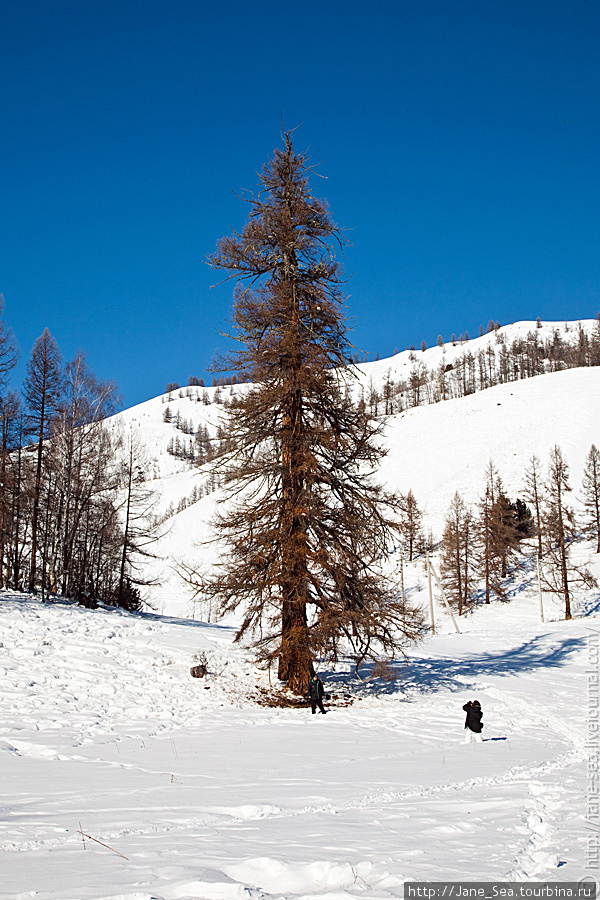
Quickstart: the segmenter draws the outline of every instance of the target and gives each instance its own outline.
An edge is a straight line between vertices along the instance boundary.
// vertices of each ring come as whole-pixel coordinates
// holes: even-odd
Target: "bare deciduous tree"
[[[409,489],[408,493],[403,499],[400,520],[400,526],[403,543],[405,550],[408,554],[408,560],[412,562],[415,552],[421,551],[424,544],[424,538],[422,524],[422,514],[412,491]]]
[[[526,470],[525,475],[525,481],[524,496],[528,503],[533,507],[535,526],[535,532],[537,539],[538,556],[541,558],[543,553],[543,539],[542,508],[545,490],[543,477],[541,463],[537,456],[534,453],[529,460],[529,466]]]
[[[546,487],[546,498],[544,514],[544,521],[547,544],[546,558],[549,558],[549,565],[545,565],[542,571],[546,587],[563,598],[566,620],[572,619],[571,600],[571,589],[574,584],[580,584],[586,587],[596,586],[596,581],[588,570],[583,566],[574,564],[570,554],[571,546],[577,538],[577,531],[574,512],[567,502],[567,497],[571,490],[569,482],[569,469],[560,448],[557,444],[551,452]]]
[[[586,512],[588,518],[587,523],[591,532],[596,534],[597,542],[596,552],[600,554],[600,452],[594,444],[592,444],[586,462],[584,470],[582,486],[583,490],[583,500]]]
[[[451,502],[446,519],[442,541],[441,572],[444,585],[449,601],[456,605],[459,614],[461,616],[470,597],[473,571],[472,549],[473,539],[473,521],[471,512],[458,492],[456,492]]]
[[[61,356],[58,346],[47,328],[36,341],[27,366],[27,373],[24,385],[24,394],[29,413],[31,430],[37,441],[37,456],[35,480],[33,492],[33,510],[32,514],[30,564],[28,585],[30,592],[36,588],[36,570],[38,550],[38,535],[39,513],[42,479],[42,461],[44,450],[44,440],[49,432],[49,424],[60,403],[63,383]]]

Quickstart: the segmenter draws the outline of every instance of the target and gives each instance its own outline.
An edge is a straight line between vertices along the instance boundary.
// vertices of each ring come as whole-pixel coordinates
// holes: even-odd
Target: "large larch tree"
[[[228,357],[222,368],[240,373],[251,384],[240,389],[229,407],[227,427],[229,452],[221,460],[229,491],[215,526],[225,548],[214,576],[203,583],[203,591],[226,613],[241,606],[244,615],[237,637],[251,638],[263,663],[278,665],[278,675],[294,693],[304,693],[317,659],[334,659],[351,648],[358,662],[382,655],[393,657],[420,629],[417,615],[404,608],[396,590],[382,575],[381,565],[398,539],[397,520],[401,499],[377,485],[373,476],[384,453],[378,442],[379,429],[353,401],[347,384],[352,377],[351,350],[342,304],[342,277],[336,256],[345,242],[325,203],[312,195],[309,180],[311,169],[306,154],[295,152],[291,133],[285,132],[282,145],[260,173],[261,191],[249,199],[249,218],[242,231],[222,238],[208,262],[236,280],[232,335],[244,348]]]

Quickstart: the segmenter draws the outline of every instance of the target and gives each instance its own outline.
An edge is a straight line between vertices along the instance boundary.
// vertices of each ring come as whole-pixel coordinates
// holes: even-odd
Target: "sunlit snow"
[[[541,622],[534,564],[528,563],[510,582],[510,602],[481,606],[459,620],[459,635],[436,599],[437,630],[404,662],[396,663],[391,681],[356,682],[350,663],[320,668],[331,698],[327,717],[263,705],[273,693],[268,674],[256,669],[247,650],[233,643],[232,623],[206,622],[207,610],[192,603],[176,571],[178,560],[208,564],[216,550],[202,545],[218,495],[216,491],[168,520],[151,569],[163,584],[146,590],[157,612],[132,615],[112,609],[87,610],[61,601],[48,603],[10,592],[0,594],[0,761],[3,788],[0,803],[0,897],[10,900],[323,900],[399,898],[408,880],[570,881],[597,876],[588,852],[590,787],[588,765],[597,751],[590,713],[599,639],[599,591],[574,596],[574,621],[563,622],[560,603],[545,595],[545,622]],[[545,466],[550,448],[559,443],[571,468],[574,505],[590,443],[600,444],[600,369],[576,369],[503,385],[467,397],[412,410],[388,420],[382,480],[404,492],[411,487],[425,515],[425,528],[439,538],[448,502],[457,489],[472,503],[481,493],[485,466],[492,457],[511,498],[519,496],[528,459],[534,451]],[[165,452],[174,428],[162,420],[166,398],[157,398],[119,415],[121,422],[138,429],[149,448],[159,507],[176,506],[207,473],[189,468]],[[463,744],[464,702],[479,698],[485,723],[483,744]],[[422,558],[405,566],[406,587],[413,601],[427,607],[427,582]],[[168,404],[194,421],[215,421],[219,410],[183,396]],[[600,579],[600,564],[593,542],[582,542],[577,552]],[[201,651],[207,654],[210,675],[192,680],[188,671]],[[399,356],[361,367],[382,380],[389,365],[403,364]]]

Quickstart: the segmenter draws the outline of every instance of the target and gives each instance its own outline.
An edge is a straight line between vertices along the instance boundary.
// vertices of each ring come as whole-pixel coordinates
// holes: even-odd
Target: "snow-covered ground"
[[[256,672],[243,650],[231,646],[231,631],[223,626],[101,609],[96,611],[9,594],[0,595],[1,693],[0,763],[3,785],[0,815],[1,897],[10,900],[280,900],[402,897],[405,880],[463,880],[572,881],[599,873],[588,867],[586,821],[591,727],[588,704],[589,669],[600,640],[594,597],[573,622],[539,621],[537,594],[530,584],[509,604],[492,604],[461,620],[462,634],[455,634],[446,616],[438,610],[438,629],[389,682],[354,683],[347,667],[323,672],[332,698],[327,718],[306,710],[262,707],[257,701],[270,694],[267,676]],[[462,704],[479,697],[484,711],[484,742],[464,746]],[[188,671],[200,651],[206,651],[212,675],[192,680]],[[416,594],[424,584],[420,562],[406,572]],[[548,604],[545,618],[558,618],[561,610]],[[356,701],[345,706],[349,689]]]
[[[159,582],[146,591],[158,613],[129,615],[109,608],[91,611],[61,602],[44,604],[26,595],[0,593],[0,898],[7,900],[322,900],[397,898],[408,880],[573,881],[598,874],[586,849],[596,826],[588,768],[599,755],[593,703],[597,702],[600,592],[574,595],[574,621],[563,622],[561,606],[545,595],[545,624],[540,621],[537,591],[531,564],[514,575],[509,602],[480,606],[461,620],[457,635],[443,610],[436,608],[437,631],[396,668],[392,681],[357,682],[348,663],[322,671],[332,698],[326,719],[306,710],[264,706],[275,690],[244,649],[233,643],[232,621],[214,624],[202,603],[194,607],[177,572],[179,562],[209,566],[217,549],[208,543],[211,518],[220,495],[217,490],[167,519],[145,574]],[[546,467],[549,450],[559,443],[570,467],[576,508],[584,463],[592,442],[600,446],[600,368],[569,370],[496,387],[470,396],[414,409],[387,419],[384,438],[389,451],[379,476],[388,487],[413,492],[424,514],[424,528],[439,539],[448,504],[457,489],[470,504],[481,496],[486,466],[492,458],[512,499],[523,494],[523,474],[533,452]],[[115,426],[136,432],[151,458],[146,473],[155,490],[158,511],[174,510],[211,476],[167,454],[168,440],[182,434],[163,418],[165,410],[215,431],[222,413],[210,387],[206,406],[202,390],[157,398],[114,417]],[[483,705],[485,729],[482,744],[463,745],[463,703],[477,697]],[[409,357],[405,354],[360,366],[367,381],[406,376]],[[428,603],[422,559],[405,567],[406,590],[416,603]],[[581,543],[576,552],[600,580],[600,559],[591,543]],[[210,675],[192,680],[189,671],[199,653],[207,653]],[[533,322],[503,328],[508,341],[534,328]],[[442,361],[441,347],[421,354],[430,368]],[[488,335],[471,342],[473,350],[497,338]],[[463,350],[446,346],[446,360]]]

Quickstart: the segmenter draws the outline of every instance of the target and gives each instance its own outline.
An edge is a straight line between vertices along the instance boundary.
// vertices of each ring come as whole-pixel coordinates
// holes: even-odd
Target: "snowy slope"
[[[460,620],[461,635],[436,604],[437,631],[396,668],[394,680],[358,683],[347,663],[323,672],[332,699],[328,718],[261,705],[273,694],[266,673],[257,672],[245,650],[233,644],[230,624],[208,624],[204,607],[194,609],[175,570],[178,559],[209,564],[216,548],[200,544],[209,536],[218,490],[169,518],[150,572],[162,582],[148,592],[161,614],[129,615],[113,609],[88,610],[59,602],[48,604],[14,593],[0,594],[0,899],[19,900],[327,900],[400,898],[407,880],[500,880],[564,882],[597,875],[586,854],[589,831],[589,764],[597,752],[590,714],[599,638],[600,594],[595,590],[574,597],[574,621],[562,622],[560,605],[546,597],[542,624],[533,570],[525,569],[511,587],[511,602],[481,607]],[[542,376],[389,417],[384,435],[389,451],[380,474],[384,482],[405,492],[411,487],[426,515],[425,527],[439,536],[447,505],[456,489],[474,503],[481,492],[484,468],[492,457],[512,497],[520,493],[524,468],[533,451],[546,463],[548,451],[558,442],[569,461],[575,493],[590,443],[600,444],[600,370],[581,368]],[[210,476],[166,454],[175,427],[163,421],[164,409],[216,430],[221,411],[185,395],[157,398],[115,417],[114,427],[134,430],[146,446],[159,508],[176,507]],[[476,696],[483,703],[484,743],[463,747],[463,704]],[[405,567],[406,587],[413,601],[427,606],[426,580],[421,559]],[[384,382],[389,365],[405,365],[401,355],[362,366],[366,378]],[[207,653],[210,675],[193,680],[188,673],[198,653]],[[600,578],[600,560],[588,543],[578,548]],[[527,333],[533,322],[507,327]]]
[[[536,335],[540,345],[552,340],[554,333],[558,332],[563,342],[572,344],[576,342],[576,335],[580,323],[587,335],[591,335],[597,321],[593,319],[585,319],[578,322],[540,322],[539,327],[536,321],[522,321],[503,326],[497,330],[473,339],[453,342],[446,342],[441,346],[426,348],[424,352],[419,349],[402,351],[389,358],[359,364],[358,368],[362,371],[367,379],[373,379],[375,384],[383,385],[389,371],[396,380],[408,377],[414,358],[424,363],[429,370],[435,370],[443,360],[445,364],[454,364],[468,349],[474,356],[481,350],[487,350],[490,346],[498,351],[498,339],[501,338],[509,346],[516,340],[525,340],[530,333]]]
[[[389,451],[380,471],[381,482],[406,493],[411,488],[424,515],[424,529],[439,540],[448,504],[457,490],[468,503],[476,503],[482,492],[485,468],[492,459],[512,500],[523,493],[524,473],[533,452],[546,468],[549,451],[558,443],[571,469],[571,484],[575,497],[579,491],[584,463],[592,443],[600,446],[600,367],[561,371],[501,385],[461,398],[415,408],[387,418],[384,443]],[[162,420],[165,408],[193,422],[194,427],[205,424],[214,435],[223,415],[222,406],[200,402],[205,390],[192,388],[188,397],[185,389],[141,404],[114,417],[115,426],[138,433],[150,459],[148,471],[155,487],[158,512],[186,503],[210,481],[210,465],[196,470],[166,452],[167,443],[175,435],[190,439]],[[210,522],[220,493],[216,491],[169,518],[163,526],[164,536],[154,548],[160,558],[150,563],[145,574],[160,584],[147,590],[145,594],[158,612],[185,616],[194,613],[188,596],[176,571],[179,560],[191,565],[210,564],[217,554],[215,546],[202,544],[211,538]],[[393,357],[359,366],[364,382],[382,386],[391,369],[393,379],[405,378],[411,365],[407,350]],[[418,351],[430,369],[438,365],[443,353],[449,362],[463,352],[464,345]],[[537,328],[533,321],[506,326],[499,331],[509,343]],[[495,333],[468,342],[472,353],[496,340]],[[537,332],[546,340],[558,325],[546,322]],[[566,336],[572,338],[578,324],[570,322]],[[224,397],[245,386],[220,389]],[[217,389],[207,388],[206,393],[212,401]],[[589,332],[594,324],[592,319],[582,324]]]
[[[549,452],[556,444],[560,446],[570,467],[572,489],[579,490],[586,456],[592,443],[598,444],[600,437],[600,368],[567,370],[494,387],[469,396],[411,410],[390,419],[387,429],[388,456],[382,465],[381,479],[405,491],[410,488],[424,508],[434,534],[440,535],[444,516],[454,492],[458,490],[468,502],[475,503],[482,495],[485,469],[491,458],[501,475],[508,493],[513,498],[522,494],[525,471],[532,454],[536,454],[546,469]]]

